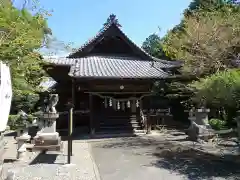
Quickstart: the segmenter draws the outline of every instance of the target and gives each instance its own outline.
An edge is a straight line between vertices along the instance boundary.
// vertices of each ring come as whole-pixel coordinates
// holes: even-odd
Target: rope
[[[122,102],[123,101],[136,100],[140,100],[145,97],[148,96],[154,95],[152,93],[143,95],[138,98],[134,97],[126,98],[114,98],[111,96],[104,96],[98,93],[97,93],[92,92],[88,94],[92,94],[98,96],[102,98],[106,98],[111,99],[113,100]]]

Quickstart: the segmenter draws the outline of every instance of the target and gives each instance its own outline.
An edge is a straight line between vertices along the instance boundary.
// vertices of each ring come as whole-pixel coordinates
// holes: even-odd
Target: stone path
[[[8,146],[7,144],[8,149],[4,157],[10,162],[4,164],[4,175],[8,171],[14,172],[15,176],[14,180],[62,180],[60,179],[69,180],[99,180],[99,174],[90,152],[91,151],[89,145],[86,141],[73,141],[73,148],[72,165],[66,165],[67,159],[67,142],[64,142],[64,148],[65,150],[63,154],[56,153],[54,152],[50,152],[44,155],[37,153],[28,153],[28,157],[26,157],[24,161],[14,161],[16,154],[16,150],[15,146],[14,141],[7,137],[8,141]],[[10,161],[13,160],[13,162]]]

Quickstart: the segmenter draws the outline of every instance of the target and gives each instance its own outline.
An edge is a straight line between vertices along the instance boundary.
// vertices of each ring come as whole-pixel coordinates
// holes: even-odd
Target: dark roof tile
[[[82,52],[82,51],[93,43],[97,41],[97,39],[104,35],[108,30],[110,28],[113,26],[117,28],[120,34],[122,34],[125,39],[133,46],[143,53],[145,56],[154,61],[161,62],[170,65],[166,66],[168,68],[181,67],[182,65],[181,61],[170,61],[159,59],[155,57],[154,57],[149,54],[143,49],[137,45],[130,39],[128,37],[120,28],[120,27],[116,25],[116,24],[112,22],[103,27],[94,37],[89,40],[78,49],[74,52],[69,55],[68,57],[70,57],[77,52]]]
[[[44,61],[48,63],[57,65],[70,66],[74,64],[75,63],[75,59],[74,58],[58,57],[46,57],[48,58],[44,58]]]
[[[70,70],[69,75],[75,77],[85,77],[106,78],[165,78],[169,75],[160,68],[154,67],[150,61],[138,60],[137,58],[133,57],[106,56],[87,56],[89,57],[85,57],[77,59],[76,58],[76,62],[73,66],[72,65]],[[158,62],[153,63],[159,67],[161,67],[162,63]]]

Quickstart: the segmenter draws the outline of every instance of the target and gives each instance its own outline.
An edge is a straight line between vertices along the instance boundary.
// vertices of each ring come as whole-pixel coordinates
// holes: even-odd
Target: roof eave
[[[73,77],[71,78],[80,79],[97,79],[101,80],[99,79],[105,80],[110,79],[125,80],[155,80],[168,79],[168,76],[164,77],[123,77],[109,76],[103,77],[105,76],[75,76],[69,73],[69,76]]]

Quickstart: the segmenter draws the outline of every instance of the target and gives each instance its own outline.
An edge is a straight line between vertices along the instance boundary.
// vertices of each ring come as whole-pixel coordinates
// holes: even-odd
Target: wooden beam
[[[95,132],[95,128],[93,116],[94,111],[93,106],[93,95],[91,94],[89,94],[89,99],[90,113],[90,135],[93,136],[94,136]]]
[[[153,94],[149,91],[145,92],[138,92],[134,91],[130,92],[120,92],[122,91],[118,92],[113,92],[109,91],[109,92],[104,91],[106,92],[98,91],[89,91],[84,93],[94,93],[109,94]]]

